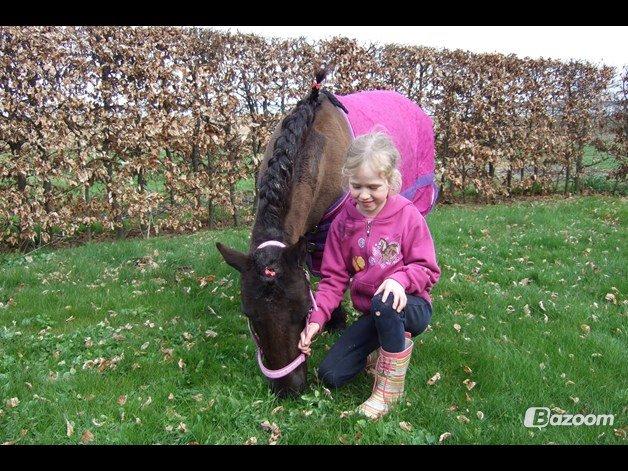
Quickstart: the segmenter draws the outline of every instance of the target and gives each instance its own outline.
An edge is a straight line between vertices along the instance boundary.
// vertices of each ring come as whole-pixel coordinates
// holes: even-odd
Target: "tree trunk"
[[[214,204],[212,199],[210,199],[208,203],[208,229],[213,229],[214,225]]]
[[[237,211],[235,193],[235,184],[230,184],[229,189],[230,202],[232,209],[233,213],[233,217],[234,227],[239,227],[239,222],[238,220]]]
[[[114,215],[114,222],[116,237],[118,239],[124,238],[124,231],[122,218],[121,211],[118,204],[117,197],[117,193],[113,190],[112,186],[113,178],[113,164],[110,160],[106,165],[108,174],[107,188],[108,198],[110,198],[110,202],[112,211]]]
[[[18,190],[23,192],[24,191],[25,191],[27,184],[27,180],[26,175],[22,174],[20,174],[17,176],[17,180]]]
[[[84,200],[86,204],[89,204],[90,199],[89,190],[89,185],[84,186]],[[88,224],[87,229],[87,237],[88,241],[92,241],[92,233],[91,224]]]
[[[198,138],[200,131],[200,126],[201,122],[200,118],[197,118],[194,131],[193,138],[194,140],[192,148],[191,159],[192,167],[195,174],[198,172],[199,164],[199,154],[200,150],[198,144]]]
[[[567,159],[565,170],[565,177],[564,194],[568,194],[570,175],[570,161],[571,160]]]
[[[139,193],[145,193],[146,181],[144,175],[143,169],[140,168],[137,172],[137,176],[138,188]],[[148,226],[140,221],[140,229],[142,234],[146,233],[146,238],[149,238],[150,226],[150,222]]]
[[[512,170],[510,167],[507,172],[507,188],[508,196],[511,197],[512,195],[512,190],[511,192],[512,184]]]
[[[575,163],[574,189],[574,193],[578,194],[581,192],[580,183],[581,176],[583,168],[583,162],[582,164],[583,157],[582,152],[579,152]]]

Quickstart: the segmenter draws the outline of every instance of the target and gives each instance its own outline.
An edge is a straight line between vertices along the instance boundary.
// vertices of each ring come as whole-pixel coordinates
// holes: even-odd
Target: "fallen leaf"
[[[546,310],[544,306],[543,301],[539,301],[539,307],[540,307],[542,311],[546,312]]]
[[[478,419],[483,420],[484,416],[484,413],[481,411],[477,411],[476,416],[477,414]]]
[[[457,419],[460,423],[468,423],[471,421],[464,415],[459,415],[458,414]]]
[[[205,336],[209,338],[214,338],[218,335],[215,331],[211,330],[207,330],[206,332],[205,330]]]
[[[591,330],[590,326],[585,324],[582,324],[580,327],[581,331],[586,334],[589,334]]]
[[[471,374],[472,372],[471,368],[467,366],[464,366],[463,369],[467,374]]]
[[[141,407],[142,409],[146,407],[152,403],[152,398],[150,395],[148,398]]]
[[[20,403],[20,401],[17,397],[13,397],[6,401],[6,407],[9,408],[13,408],[17,407]]]
[[[398,423],[400,424],[399,425],[402,430],[409,432],[412,430],[412,426],[410,423],[403,421]]]
[[[449,432],[444,432],[446,433],[441,434],[439,438],[439,443],[445,442],[444,441],[452,436],[453,435]]]
[[[69,421],[66,417],[66,433],[67,437],[71,437],[73,435],[74,431],[74,422]]]
[[[185,367],[185,362],[181,359],[179,359],[178,364],[179,368],[182,369]]]
[[[94,437],[90,430],[85,430],[82,435],[81,438],[81,442],[84,444],[86,444],[92,441]]]
[[[122,406],[123,405],[126,403],[127,399],[127,395],[122,395],[117,399],[117,403]]]
[[[605,300],[606,300],[613,303],[613,304],[617,304],[617,301],[615,295],[612,293],[607,293],[605,296]]]
[[[570,398],[574,403],[575,404],[579,403],[580,399],[578,397],[574,397],[570,396]]]
[[[197,279],[199,282],[200,287],[204,287],[205,286],[209,283],[214,281],[215,280],[215,276],[214,275],[210,275],[206,277],[197,277]]]
[[[273,445],[277,444],[278,441],[281,436],[281,431],[279,427],[273,422],[272,424],[267,421],[265,421],[260,424],[263,430],[271,433],[268,444]]]
[[[622,438],[622,439],[626,439],[628,436],[628,426],[626,426],[621,428],[615,429],[613,429],[616,436]]]
[[[464,383],[468,390],[472,390],[475,386],[477,383],[470,380],[470,379],[466,379],[462,382]]]
[[[355,412],[353,411],[342,411],[340,415],[341,420],[342,419],[347,417],[353,414]]]
[[[185,423],[181,422],[180,422],[177,428],[177,430],[183,433],[186,433],[187,431],[187,427]]]
[[[173,400],[175,397],[171,392],[168,397],[169,400]]]
[[[460,325],[456,323],[456,324],[453,325],[454,329],[458,332],[460,332],[461,328],[461,326]]]
[[[434,385],[437,381],[441,379],[441,374],[438,372],[432,376],[427,382],[427,385]]]
[[[245,445],[256,445],[257,443],[257,437],[253,436],[246,440]]]
[[[284,407],[283,406],[279,406],[275,408],[271,411],[271,414],[275,414],[283,411],[284,409]]]

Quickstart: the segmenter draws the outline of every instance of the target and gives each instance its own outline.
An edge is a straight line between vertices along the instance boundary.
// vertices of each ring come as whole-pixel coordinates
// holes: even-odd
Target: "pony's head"
[[[279,370],[289,364],[301,354],[298,344],[311,304],[309,285],[304,269],[306,250],[306,239],[302,237],[294,245],[283,247],[272,245],[254,250],[248,255],[218,243],[217,247],[226,262],[241,273],[242,309],[246,317],[263,353],[262,361],[265,367],[271,370]],[[280,397],[299,394],[303,391],[306,385],[307,362],[305,362],[283,378],[271,379],[272,390]]]

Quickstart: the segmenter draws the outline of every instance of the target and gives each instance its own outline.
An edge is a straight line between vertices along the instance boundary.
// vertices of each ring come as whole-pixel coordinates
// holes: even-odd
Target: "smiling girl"
[[[424,218],[412,202],[398,194],[401,187],[401,175],[397,167],[399,153],[386,133],[376,132],[358,137],[351,143],[343,170],[343,180],[351,195],[331,226],[326,240],[321,269],[321,278],[315,298],[318,309],[312,312],[308,323],[301,334],[299,349],[310,355],[312,339],[323,327],[342,300],[344,292],[349,285],[353,306],[364,315],[349,326],[321,363],[318,371],[320,379],[330,388],[340,387],[366,368],[368,358],[374,365],[375,382],[371,396],[359,408],[359,412],[374,419],[386,414],[403,393],[406,373],[413,347],[412,338],[425,330],[432,316],[432,307],[429,292],[440,277],[433,241]]]

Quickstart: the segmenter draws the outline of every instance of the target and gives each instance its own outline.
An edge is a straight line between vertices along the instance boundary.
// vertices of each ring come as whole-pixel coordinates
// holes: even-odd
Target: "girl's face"
[[[349,177],[349,186],[351,195],[357,203],[358,210],[364,215],[368,217],[375,217],[383,207],[386,201],[390,187],[389,182],[376,172],[368,165],[362,165]]]

